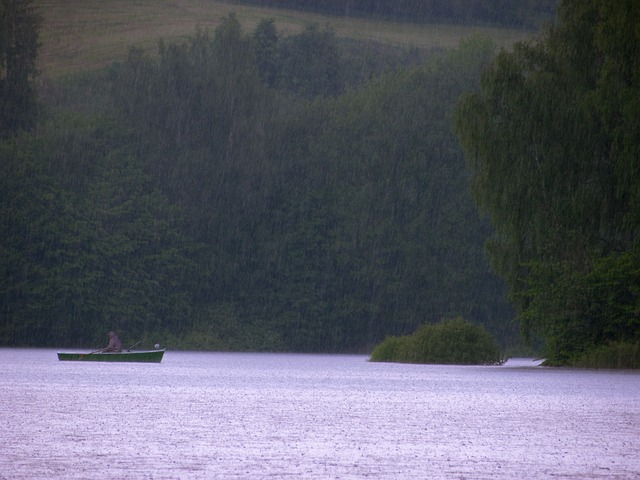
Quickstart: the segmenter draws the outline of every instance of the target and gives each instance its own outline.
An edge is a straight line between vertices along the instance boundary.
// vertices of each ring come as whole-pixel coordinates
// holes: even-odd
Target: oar
[[[104,351],[106,349],[98,349],[100,350],[93,351],[87,354],[80,354],[80,357],[78,358],[84,358],[84,357],[95,353],[99,353]]]
[[[132,348],[136,347],[137,346],[143,342],[141,341],[138,342],[128,348],[128,349],[126,350],[130,352]]]

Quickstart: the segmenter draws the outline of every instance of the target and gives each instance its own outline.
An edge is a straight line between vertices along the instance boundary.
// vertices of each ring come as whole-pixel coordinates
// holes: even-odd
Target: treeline
[[[387,335],[405,335],[424,323],[458,315],[485,326],[505,344],[515,341],[516,331],[501,281],[490,272],[482,247],[491,227],[478,216],[468,191],[469,177],[451,123],[454,107],[462,92],[476,89],[480,73],[494,53],[490,43],[476,39],[443,56],[434,57],[415,67],[415,52],[388,52],[382,65],[379,51],[364,50],[355,55],[328,31],[311,26],[297,36],[281,38],[268,20],[247,35],[232,15],[213,32],[198,31],[186,43],[161,43],[155,57],[133,49],[125,61],[97,74],[79,76],[49,86],[41,100],[45,108],[35,131],[18,134],[0,144],[1,280],[0,342],[4,345],[89,346],[103,343],[105,330],[114,329],[132,343],[142,338],[187,348],[311,351],[367,351]],[[392,64],[394,71],[378,74]]]
[[[256,5],[262,7],[284,8],[316,12],[329,15],[374,18],[382,20],[418,23],[487,24],[517,27],[538,27],[540,23],[553,20],[558,0],[522,0],[516,1],[490,0],[322,0],[230,0],[231,3]]]
[[[607,365],[620,367],[620,358],[629,358],[635,344],[635,360],[623,362],[628,366],[640,366],[640,236],[640,49],[640,10],[634,1],[609,2],[566,0],[559,10],[560,22],[539,41],[516,46],[513,52],[501,52],[483,76],[481,92],[465,97],[457,114],[457,127],[474,172],[473,187],[478,204],[489,214],[496,230],[489,245],[494,265],[508,282],[525,334],[542,336],[546,341],[546,354],[550,363],[592,365],[591,356],[611,358]]]

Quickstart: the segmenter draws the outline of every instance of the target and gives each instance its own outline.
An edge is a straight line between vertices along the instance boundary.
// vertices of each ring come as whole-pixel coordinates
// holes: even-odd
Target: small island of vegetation
[[[418,363],[425,364],[450,364],[469,365],[496,364],[501,362],[500,351],[494,338],[481,326],[472,324],[460,317],[446,319],[439,323],[422,325],[413,334],[404,336],[389,336],[373,350],[370,360],[376,362]]]

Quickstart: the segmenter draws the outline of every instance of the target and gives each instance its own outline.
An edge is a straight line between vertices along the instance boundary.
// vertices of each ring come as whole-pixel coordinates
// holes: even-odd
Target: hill
[[[92,70],[122,59],[130,46],[136,46],[155,53],[159,38],[174,40],[192,35],[197,27],[212,29],[218,25],[221,19],[234,12],[246,32],[252,30],[263,18],[273,18],[279,31],[286,35],[300,32],[306,24],[315,23],[328,26],[334,30],[337,36],[401,46],[412,46],[422,49],[439,49],[457,46],[460,39],[478,35],[490,37],[499,46],[509,46],[532,35],[529,30],[438,24],[419,25],[352,18],[327,16],[315,13],[281,9],[234,5],[222,1],[200,0],[142,0],[135,2],[120,0],[106,0],[96,3],[79,0],[37,0],[33,3],[40,9],[43,20],[39,68],[44,76],[53,77],[85,70]]]

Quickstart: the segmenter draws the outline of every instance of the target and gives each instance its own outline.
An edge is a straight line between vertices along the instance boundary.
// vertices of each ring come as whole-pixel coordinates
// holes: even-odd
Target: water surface
[[[445,479],[636,478],[640,477],[640,373],[543,368],[524,358],[496,367],[435,366],[369,363],[366,356],[167,352],[162,364],[128,364],[57,362],[56,351],[0,349],[0,479],[85,479],[108,478],[147,479],[218,478],[222,479],[289,478],[332,479],[389,478]]]

